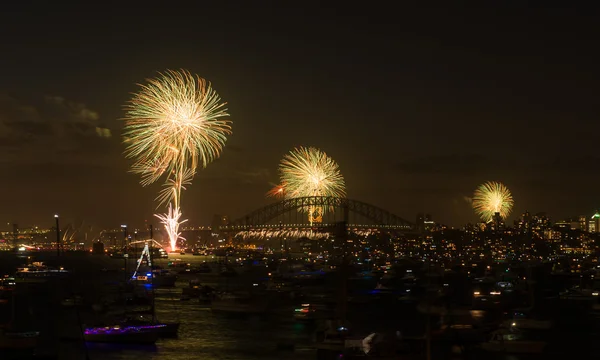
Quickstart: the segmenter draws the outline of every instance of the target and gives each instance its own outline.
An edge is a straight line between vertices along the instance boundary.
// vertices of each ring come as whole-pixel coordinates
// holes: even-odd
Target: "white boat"
[[[522,353],[542,353],[547,345],[547,342],[528,338],[523,332],[514,330],[516,329],[501,329],[492,333],[490,340],[481,344],[481,349],[491,352]]]
[[[69,275],[69,271],[61,267],[57,269],[48,267],[42,262],[33,262],[33,263],[24,267],[19,267],[16,272],[15,277],[21,280],[38,281],[44,281],[49,278],[61,277]]]
[[[564,300],[581,301],[596,301],[599,297],[600,293],[596,290],[585,289],[581,289],[578,287],[574,287],[565,291],[564,291],[559,294],[560,298]]]
[[[533,330],[547,330],[553,328],[553,323],[551,320],[541,319],[532,314],[532,307],[528,308],[523,308],[514,310],[512,319],[507,320],[502,323],[502,327],[510,329]]]
[[[508,328],[527,329],[544,330],[551,329],[553,325],[553,322],[549,320],[540,320],[525,318],[516,318],[511,320],[507,320],[503,323],[503,327]]]

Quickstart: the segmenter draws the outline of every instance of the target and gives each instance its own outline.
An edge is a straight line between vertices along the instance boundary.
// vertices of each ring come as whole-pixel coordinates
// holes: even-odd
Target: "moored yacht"
[[[15,274],[15,278],[23,280],[44,280],[49,278],[65,276],[69,274],[69,271],[61,267],[57,269],[46,266],[43,262],[34,262],[33,263],[23,267],[19,267]]]
[[[481,344],[481,348],[486,351],[495,352],[520,353],[542,353],[547,345],[547,342],[528,335],[527,333],[516,329],[506,329],[502,328],[492,333],[490,338],[488,341]]]
[[[37,345],[38,340],[39,336],[39,332],[35,331],[21,332],[0,330],[0,353],[8,352],[21,351],[32,351]]]
[[[34,350],[37,345],[39,334],[37,331],[32,331],[28,328],[19,328],[15,326],[26,324],[28,320],[18,315],[23,313],[17,311],[17,307],[20,302],[16,295],[17,290],[15,280],[12,278],[5,277],[0,283],[0,354],[14,354],[24,358]]]
[[[86,328],[84,331],[84,339],[86,342],[109,343],[136,344],[153,344],[158,340],[159,334],[155,329],[167,326],[162,324],[153,325],[131,326],[96,327]]]
[[[533,316],[528,309],[518,309],[514,311],[512,318],[507,320],[503,322],[502,326],[506,328],[513,328],[527,330],[525,329],[534,330],[545,330],[553,328],[553,323],[551,320],[547,320],[539,318]]]

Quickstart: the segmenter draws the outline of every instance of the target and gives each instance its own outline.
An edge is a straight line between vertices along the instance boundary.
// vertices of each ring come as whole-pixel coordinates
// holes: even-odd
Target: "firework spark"
[[[331,235],[327,232],[317,231],[310,229],[261,229],[259,230],[247,230],[238,232],[235,236],[244,240],[263,240],[273,238],[302,238],[304,237],[312,240],[329,239]],[[349,233],[364,237],[377,234],[377,231],[368,229],[352,229]]]
[[[207,81],[184,70],[178,71],[169,71],[154,79],[149,79],[147,85],[140,85],[141,89],[125,107],[126,111],[124,135],[124,143],[126,144],[125,157],[135,160],[130,171],[141,175],[141,185],[147,186],[165,176],[165,187],[157,197],[159,207],[169,202],[169,208],[166,214],[156,215],[165,226],[172,251],[176,249],[176,242],[180,238],[179,227],[186,220],[180,220],[181,216],[180,205],[181,191],[185,189],[185,185],[190,185],[198,167],[204,167],[220,155],[226,140],[227,135],[231,134],[231,121],[224,119],[228,114],[225,104]]]
[[[323,196],[344,197],[346,196],[344,179],[336,162],[324,152],[315,148],[300,147],[294,149],[283,158],[280,164],[279,169],[281,181],[281,185],[277,186],[267,194],[271,196],[282,196],[287,199],[293,198],[315,196]],[[310,223],[322,221],[322,217],[326,209],[320,207],[310,206],[302,210],[308,213]]]
[[[489,222],[494,218],[495,213],[499,213],[502,218],[506,219],[511,212],[514,202],[511,194],[508,188],[503,184],[499,182],[486,182],[478,187],[475,191],[472,202],[473,208],[484,222]]]

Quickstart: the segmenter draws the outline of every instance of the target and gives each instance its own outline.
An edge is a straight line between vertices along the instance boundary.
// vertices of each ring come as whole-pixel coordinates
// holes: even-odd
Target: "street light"
[[[57,256],[60,256],[60,235],[59,220],[59,216],[60,215],[56,214],[54,216],[56,224],[56,232],[57,250]]]
[[[127,245],[127,240],[128,234],[127,229],[127,225],[121,225],[121,229],[122,227],[124,234],[123,247],[124,249]]]

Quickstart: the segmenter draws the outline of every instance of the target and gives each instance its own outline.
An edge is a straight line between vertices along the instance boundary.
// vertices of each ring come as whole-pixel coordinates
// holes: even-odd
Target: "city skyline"
[[[122,158],[121,132],[124,102],[141,82],[168,68],[187,68],[212,82],[213,87],[228,101],[237,128],[219,160],[197,175],[199,184],[188,189],[183,210],[193,225],[207,224],[215,213],[237,218],[272,201],[263,195],[278,182],[277,165],[282,156],[294,146],[316,146],[335,158],[345,178],[348,197],[376,205],[412,222],[417,212],[432,213],[437,221],[453,226],[478,221],[467,200],[478,185],[486,181],[500,181],[510,188],[516,203],[509,223],[522,213],[544,211],[557,219],[591,213],[600,207],[600,196],[589,190],[600,178],[594,154],[596,130],[593,94],[597,87],[596,55],[587,44],[592,35],[585,20],[558,10],[471,10],[444,15],[431,9],[426,25],[410,21],[408,14],[387,14],[380,9],[333,9],[305,10],[283,7],[262,13],[252,8],[238,9],[254,20],[234,16],[227,25],[206,17],[202,29],[163,14],[141,12],[133,16],[101,13],[79,18],[68,12],[48,12],[44,6],[25,15],[17,4],[9,4],[2,16],[2,40],[11,55],[0,59],[0,136],[3,198],[0,207],[0,217],[7,223],[52,225],[54,212],[66,219],[82,219],[100,228],[153,220],[154,198],[137,184],[138,178],[126,172],[130,163]],[[368,24],[372,41],[366,41],[359,24]],[[566,25],[560,30],[544,27],[558,20]],[[152,27],[152,19],[160,19],[171,26]],[[212,13],[222,12],[218,5],[211,4]]]

